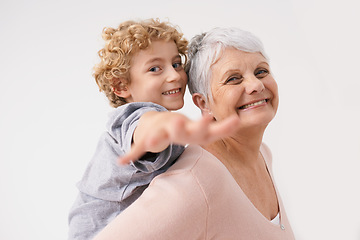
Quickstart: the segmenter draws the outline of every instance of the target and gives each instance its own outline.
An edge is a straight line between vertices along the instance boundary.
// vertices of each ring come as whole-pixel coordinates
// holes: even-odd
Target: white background
[[[123,20],[156,17],[177,24],[188,40],[197,34],[217,26],[235,26],[252,32],[261,39],[271,60],[271,66],[279,85],[280,103],[278,114],[267,130],[264,141],[271,147],[274,157],[274,172],[276,181],[297,239],[310,240],[327,239],[360,239],[360,196],[359,192],[360,130],[360,105],[358,100],[360,87],[359,8],[355,0],[334,1],[330,0],[259,0],[153,1],[149,0],[133,1],[75,1],[71,0],[51,1],[22,1],[0,0],[0,213],[0,240],[26,239],[47,240],[67,239],[67,215],[77,193],[75,186],[95,150],[98,138],[104,129],[110,107],[91,76],[93,65],[98,62],[97,52],[102,46],[101,32],[104,26],[116,27]],[[186,105],[181,112],[196,120],[200,115],[197,109],[192,106],[190,95],[186,95]]]

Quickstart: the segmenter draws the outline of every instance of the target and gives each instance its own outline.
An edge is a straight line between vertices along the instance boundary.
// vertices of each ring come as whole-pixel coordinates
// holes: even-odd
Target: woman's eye
[[[175,63],[172,65],[174,69],[177,69],[182,67],[182,66],[181,62],[177,62],[179,63]]]
[[[269,73],[269,71],[265,69],[260,69],[258,70],[257,70],[255,74],[258,78],[262,78],[266,77]]]
[[[242,76],[233,76],[229,78],[228,78],[225,83],[236,84],[237,84],[241,83],[243,79]]]
[[[160,67],[152,67],[148,70],[151,72],[156,72],[160,71]]]

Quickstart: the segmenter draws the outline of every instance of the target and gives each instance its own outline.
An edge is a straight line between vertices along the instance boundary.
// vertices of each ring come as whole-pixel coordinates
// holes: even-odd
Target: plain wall
[[[280,103],[278,114],[268,128],[264,140],[273,151],[275,179],[297,239],[303,240],[332,239],[360,239],[360,201],[359,186],[360,136],[359,117],[360,106],[358,98],[360,89],[359,64],[359,7],[355,0],[334,1],[330,0],[251,0],[161,1],[91,1],[49,0],[19,1],[1,0],[0,5],[0,227],[0,239],[12,240],[25,239],[67,239],[67,214],[77,194],[76,184],[93,154],[99,137],[104,130],[110,108],[103,94],[99,92],[92,75],[92,68],[98,61],[97,51],[102,47],[101,31],[105,26],[115,27],[123,20],[156,17],[177,24],[188,40],[197,34],[215,27],[238,27],[252,32],[261,39],[270,58],[272,70],[279,85]],[[191,97],[186,94],[186,106],[180,111],[196,120],[201,114],[192,104]]]

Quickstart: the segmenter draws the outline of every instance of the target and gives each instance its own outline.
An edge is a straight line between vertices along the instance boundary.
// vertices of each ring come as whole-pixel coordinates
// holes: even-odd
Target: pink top
[[[144,192],[141,197],[123,212],[100,233],[95,239],[145,239],[149,240],[174,239],[184,240],[193,239],[263,239],[270,240],[295,239],[280,197],[276,189],[277,197],[279,201],[280,225],[272,223],[260,213],[243,192],[225,166],[214,156],[199,146],[190,145],[172,167],[166,172],[154,178],[150,185]],[[271,162],[271,154],[268,148],[263,144],[260,150],[265,160],[272,179]]]

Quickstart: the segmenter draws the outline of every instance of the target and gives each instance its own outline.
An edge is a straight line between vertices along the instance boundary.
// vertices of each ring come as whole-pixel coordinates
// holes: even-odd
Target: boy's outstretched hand
[[[141,156],[147,152],[160,152],[167,148],[172,143],[181,145],[194,144],[205,145],[230,135],[234,132],[239,124],[239,119],[237,115],[232,116],[219,122],[213,121],[212,117],[208,116],[204,116],[198,121],[191,120],[181,113],[167,112],[147,112],[140,118],[139,123],[134,133],[132,146],[130,151],[126,154],[118,159],[118,164],[126,164],[132,161],[138,160]]]

